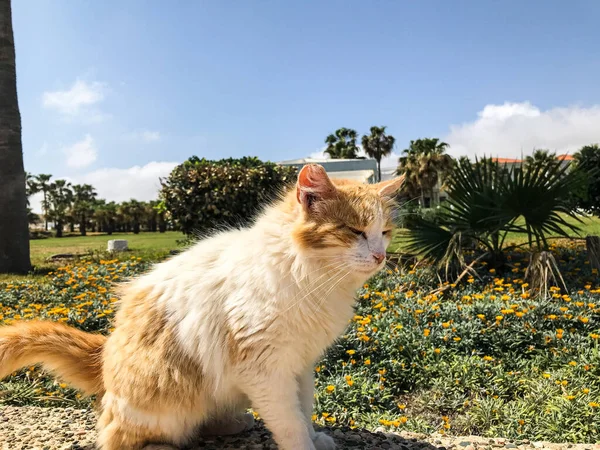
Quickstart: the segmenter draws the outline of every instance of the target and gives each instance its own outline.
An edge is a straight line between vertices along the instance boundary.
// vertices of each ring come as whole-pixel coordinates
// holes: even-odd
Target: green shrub
[[[178,228],[187,235],[205,231],[218,226],[237,226],[244,225],[251,221],[264,204],[270,201],[289,183],[295,179],[296,168],[281,166],[268,162],[263,162],[256,158],[228,159],[213,161],[192,157],[174,169],[167,179],[161,180],[162,188],[160,195],[168,212]]]

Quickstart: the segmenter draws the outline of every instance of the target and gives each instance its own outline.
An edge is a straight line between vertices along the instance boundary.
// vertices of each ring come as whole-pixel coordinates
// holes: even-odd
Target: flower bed
[[[600,440],[600,289],[598,273],[589,268],[580,248],[560,249],[561,269],[572,292],[568,295],[553,287],[553,297],[546,300],[529,298],[524,280],[525,255],[511,255],[511,270],[503,274],[492,273],[482,264],[478,269],[479,277],[466,279],[459,286],[451,286],[442,297],[428,294],[438,281],[428,269],[383,272],[360,291],[356,313],[346,333],[317,366],[315,422],[397,430],[502,436],[507,438],[572,442],[595,442]],[[84,263],[59,269],[41,282],[23,282],[0,285],[0,322],[41,318],[62,321],[88,331],[109,332],[116,299],[111,295],[110,284],[144,271],[149,265],[137,259],[122,262],[114,260]],[[34,366],[0,384],[0,399],[6,404],[86,404],[76,392],[44,375]]]

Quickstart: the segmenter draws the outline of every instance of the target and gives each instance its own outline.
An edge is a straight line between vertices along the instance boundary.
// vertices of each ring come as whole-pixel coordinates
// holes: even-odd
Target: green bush
[[[161,180],[162,188],[160,195],[168,212],[178,228],[187,235],[205,231],[218,226],[237,226],[244,225],[251,221],[264,204],[270,201],[289,183],[295,179],[296,168],[280,166],[270,162],[263,162],[256,158],[228,159],[213,161],[192,157],[174,169],[167,179]]]

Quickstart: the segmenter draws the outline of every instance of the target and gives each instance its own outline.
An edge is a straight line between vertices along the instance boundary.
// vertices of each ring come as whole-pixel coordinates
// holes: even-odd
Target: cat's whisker
[[[298,295],[302,294],[302,290],[294,297],[292,305],[283,311],[284,314],[294,307],[298,306],[305,298],[311,295],[323,286],[330,282],[330,279],[326,279],[324,282],[313,288],[309,291],[301,298],[297,300]],[[346,262],[342,262],[337,266],[333,269],[334,272],[342,268],[348,264]],[[320,279],[324,276],[330,275],[328,271],[327,273],[321,275],[318,279]]]
[[[328,295],[335,290],[348,275],[352,273],[352,271],[349,271],[345,273],[345,274],[338,278],[338,280],[332,284],[331,288],[328,290],[326,294],[322,296],[320,301],[317,306],[317,308],[314,312],[315,316],[319,314],[321,310],[321,308],[326,300]]]
[[[343,261],[340,259],[323,266],[320,266],[296,279],[283,288],[282,291],[286,290],[290,287],[298,284],[298,282],[308,278],[311,275],[319,272],[320,271],[325,271],[325,273],[319,276],[315,281],[315,282],[321,279],[323,276],[328,274],[327,270],[334,266],[339,262]]]

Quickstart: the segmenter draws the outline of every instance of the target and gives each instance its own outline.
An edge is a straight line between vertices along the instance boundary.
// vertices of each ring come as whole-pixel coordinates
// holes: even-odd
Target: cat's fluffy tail
[[[44,368],[53,372],[66,382],[83,391],[86,395],[103,394],[102,369],[102,350],[107,337],[97,334],[87,333],[60,323],[41,321],[31,321],[8,326],[0,327],[0,380],[17,370],[26,366],[41,363]]]

